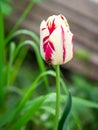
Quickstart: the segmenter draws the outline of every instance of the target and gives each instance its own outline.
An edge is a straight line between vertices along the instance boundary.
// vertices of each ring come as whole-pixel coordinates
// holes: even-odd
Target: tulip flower
[[[63,15],[52,15],[54,16],[50,16],[46,21],[44,19],[41,23],[40,28],[40,48],[41,54],[43,58],[47,63],[55,65],[60,65],[65,63],[71,60],[73,56],[73,35],[70,30],[68,23],[66,19]]]

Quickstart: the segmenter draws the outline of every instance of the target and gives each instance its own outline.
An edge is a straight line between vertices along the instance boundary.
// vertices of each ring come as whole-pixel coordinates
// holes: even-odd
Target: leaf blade
[[[65,125],[63,124],[66,124],[66,128],[67,126],[67,120],[69,116],[70,110],[71,112],[72,100],[71,93],[69,92],[67,100],[66,105],[64,109],[64,111],[58,125],[58,130],[63,130],[63,128]]]

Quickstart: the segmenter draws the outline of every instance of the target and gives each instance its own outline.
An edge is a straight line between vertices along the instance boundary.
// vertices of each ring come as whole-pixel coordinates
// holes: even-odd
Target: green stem
[[[10,36],[5,39],[5,44],[9,44],[7,43],[13,38],[19,35],[24,35],[22,34],[26,35],[31,36],[38,46],[39,46],[40,41],[38,36],[33,32],[29,30],[24,29],[18,30],[14,32],[10,35],[8,35]]]
[[[57,130],[58,126],[59,117],[60,109],[60,69],[58,64],[56,67],[56,106],[55,119],[54,126],[54,130]]]
[[[26,17],[30,11],[32,7],[34,4],[34,2],[30,2],[24,11],[22,15],[17,22],[11,31],[7,38],[8,39],[9,39],[10,35],[17,30],[17,29],[21,24]]]
[[[3,102],[3,98],[4,94],[3,89],[3,80],[4,82],[3,78],[3,74],[4,60],[4,24],[2,11],[0,6],[0,106],[2,106]]]

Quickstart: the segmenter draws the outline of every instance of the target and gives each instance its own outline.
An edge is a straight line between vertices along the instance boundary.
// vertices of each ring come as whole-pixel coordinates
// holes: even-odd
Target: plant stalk
[[[57,130],[58,126],[59,117],[60,109],[60,68],[58,64],[55,69],[56,69],[56,106],[55,119],[54,126],[54,130]]]

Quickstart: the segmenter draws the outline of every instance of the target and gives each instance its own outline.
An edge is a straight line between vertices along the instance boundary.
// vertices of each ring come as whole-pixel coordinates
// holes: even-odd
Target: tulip
[[[59,14],[61,15],[54,15],[49,17],[46,21],[44,19],[41,23],[40,28],[40,49],[42,57],[47,63],[55,65],[60,65],[65,63],[71,60],[73,56],[73,35],[70,30],[68,23],[66,19],[63,15]]]

